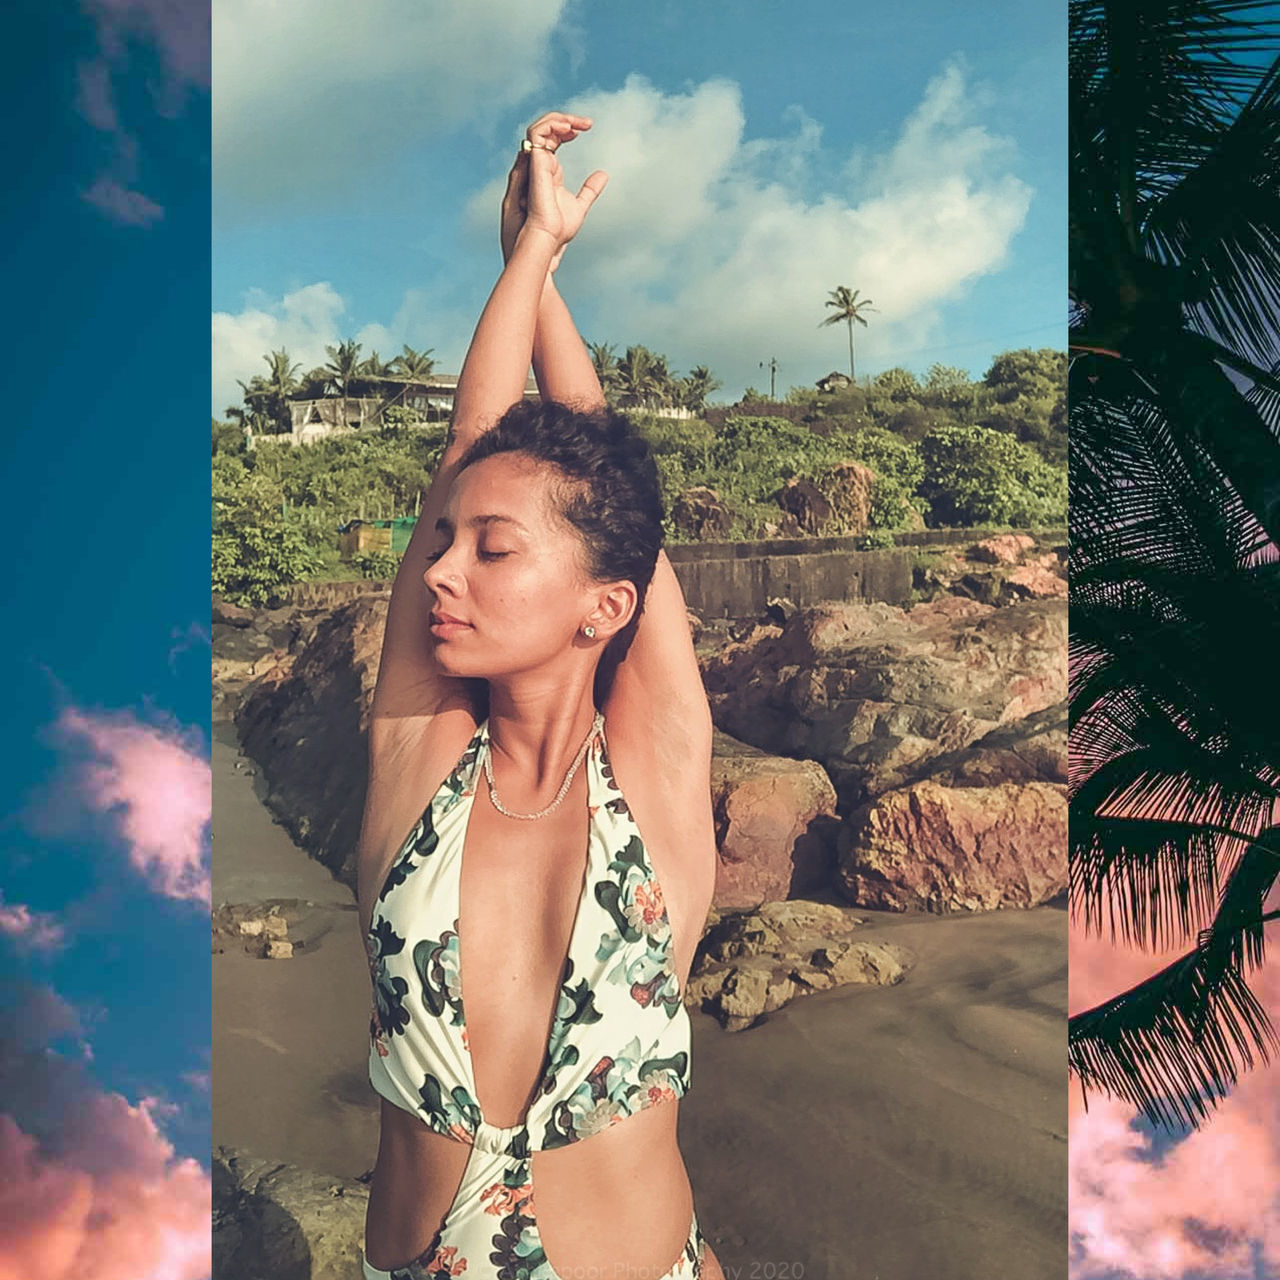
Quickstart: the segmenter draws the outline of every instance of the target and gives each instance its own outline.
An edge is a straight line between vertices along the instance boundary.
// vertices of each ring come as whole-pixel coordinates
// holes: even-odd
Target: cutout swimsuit
[[[590,820],[586,869],[539,1086],[522,1124],[507,1129],[487,1123],[478,1106],[459,977],[459,889],[463,847],[472,803],[489,744],[489,720],[482,721],[461,758],[397,853],[376,902],[369,936],[374,992],[369,1071],[374,1090],[441,1134],[472,1147],[455,1198],[434,1238],[419,1258],[386,1272],[363,1261],[365,1280],[560,1280],[544,1254],[534,1206],[531,1154],[583,1140],[653,1104],[681,1097],[690,1086],[691,1026],[674,966],[672,932],[661,889],[625,799],[613,778],[600,712],[584,759]],[[689,1280],[702,1274],[703,1238],[694,1212],[683,1252],[661,1280]]]

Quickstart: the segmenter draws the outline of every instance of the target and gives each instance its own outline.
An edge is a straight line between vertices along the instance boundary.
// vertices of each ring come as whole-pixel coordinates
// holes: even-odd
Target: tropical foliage
[[[624,409],[648,439],[656,457],[668,511],[682,492],[697,485],[713,488],[733,513],[730,537],[753,538],[776,531],[781,515],[776,492],[790,477],[806,477],[822,488],[836,465],[854,460],[873,471],[868,545],[886,545],[894,530],[929,522],[966,524],[1059,523],[1065,519],[1065,471],[1052,455],[1065,446],[1048,427],[1064,391],[1050,404],[1043,387],[1065,379],[1065,355],[1051,351],[1007,353],[996,360],[986,381],[971,382],[965,372],[936,365],[922,381],[904,369],[888,370],[864,386],[829,395],[798,387],[785,400],[706,407],[705,398],[719,384],[704,365],[677,379],[664,356],[633,345],[620,360],[611,346],[587,344],[596,368],[615,402],[642,401]],[[244,421],[213,424],[215,501],[220,521],[220,581],[245,600],[313,574],[381,573],[384,560],[339,564],[338,527],[350,520],[411,515],[443,449],[445,424],[421,424],[413,411],[391,404],[373,428],[299,447],[256,434],[249,449]],[[331,350],[331,368],[314,374],[330,392],[358,389],[370,366],[352,343]],[[230,540],[232,530],[261,519],[274,540],[262,545]],[[388,366],[421,372],[416,353],[407,350]],[[998,429],[984,422],[1001,405],[1014,407]],[[297,535],[288,553],[277,549],[284,526]],[[660,412],[673,406],[686,408],[691,417]],[[310,561],[295,553],[299,545],[311,550]],[[668,526],[673,541],[684,535]]]
[[[1074,0],[1070,7],[1071,571],[1071,775],[1069,824],[1072,911],[1089,928],[1141,947],[1189,949],[1148,981],[1070,1020],[1068,1062],[1083,1086],[1131,1101],[1155,1125],[1199,1126],[1245,1070],[1277,1049],[1276,1033],[1247,980],[1264,959],[1265,898],[1280,876],[1280,827],[1272,826],[1280,797],[1280,703],[1273,674],[1280,643],[1280,385],[1280,64],[1267,61],[1277,41],[1274,5],[1246,0],[1188,0],[1174,7],[1149,0]]]

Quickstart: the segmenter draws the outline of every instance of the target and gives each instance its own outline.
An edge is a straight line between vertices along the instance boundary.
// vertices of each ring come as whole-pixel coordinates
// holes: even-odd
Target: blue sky
[[[208,442],[203,432],[209,218],[208,10],[134,0],[15,6],[6,35],[13,65],[3,87],[11,153],[3,255],[8,296],[21,316],[7,389],[11,421],[0,442],[9,518],[8,618],[1,643],[8,680],[0,836],[0,1055],[9,1073],[0,1083],[0,1178],[13,1188],[40,1172],[23,1241],[6,1232],[4,1258],[30,1275],[86,1274],[143,1277],[160,1264],[167,1280],[197,1280],[208,1271],[210,949],[206,879],[208,870]],[[98,1225],[61,1218],[54,1187],[88,1171],[96,1209],[108,1211]],[[146,1266],[124,1238],[150,1194]],[[39,1144],[17,1172],[18,1131]],[[12,1069],[23,1060],[40,1068],[17,1089]]]
[[[612,178],[557,276],[586,339],[665,351],[677,372],[705,362],[724,384],[714,400],[769,384],[761,362],[777,357],[779,391],[849,366],[845,327],[819,328],[828,292],[840,283],[860,290],[878,309],[856,333],[859,375],[901,363],[922,373],[936,360],[981,374],[1002,349],[1065,345],[1065,6],[1038,4],[864,6],[824,2],[612,5],[543,0],[475,0],[465,7],[413,0],[368,0],[356,25],[336,0],[302,0],[266,11],[247,0],[220,0],[214,19],[214,413],[220,415],[271,348],[283,345],[306,367],[324,362],[324,345],[351,335],[389,360],[403,344],[434,349],[440,371],[456,372],[499,266],[495,216],[506,172],[526,123],[550,106],[582,110],[596,126],[561,155],[571,183],[602,167]]]

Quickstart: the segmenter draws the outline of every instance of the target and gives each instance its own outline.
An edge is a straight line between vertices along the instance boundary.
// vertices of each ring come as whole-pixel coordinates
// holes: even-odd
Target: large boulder
[[[243,752],[258,763],[268,788],[267,802],[297,843],[354,887],[357,848],[367,781],[367,734],[369,709],[377,674],[388,603],[385,597],[362,597],[338,609],[317,627],[314,637],[288,668],[275,668],[279,677],[258,682],[241,701],[235,720]]]
[[[733,521],[733,510],[722,501],[717,492],[704,486],[695,486],[680,493],[673,501],[671,515],[672,525],[678,532],[701,541],[717,541],[727,538]]]
[[[945,596],[907,611],[882,603],[829,603],[798,611],[776,635],[761,627],[758,639],[728,644],[701,661],[716,724],[730,734],[773,754],[813,759],[823,766],[837,788],[840,811],[846,813],[878,795],[926,777],[936,762],[976,743],[994,729],[1057,704],[1066,697],[1067,612],[1065,599],[1028,601],[999,608],[954,596]]]
[[[215,1151],[212,1163],[213,1186],[212,1229],[214,1275],[236,1280],[349,1280],[360,1275],[364,1229],[369,1193],[357,1180],[329,1177],[222,1146]]]
[[[831,502],[816,484],[804,477],[791,477],[775,495],[775,500],[782,510],[794,516],[801,534],[818,535],[829,531],[833,510]]]
[[[841,839],[839,885],[853,904],[890,910],[921,909],[936,912],[1038,906],[1062,893],[1067,883],[1065,786],[1043,782],[1013,783],[976,787],[949,787],[930,779],[880,796],[849,820]]]
[[[835,816],[836,794],[829,778],[817,762],[772,756],[717,731],[713,742],[712,797],[720,859],[714,902],[723,908],[752,907],[767,901],[785,899],[829,884],[834,866],[838,821]]]

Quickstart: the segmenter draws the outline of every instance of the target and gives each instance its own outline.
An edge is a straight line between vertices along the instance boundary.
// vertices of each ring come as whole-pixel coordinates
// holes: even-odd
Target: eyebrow
[[[499,514],[486,514],[473,517],[468,523],[472,527],[497,523],[509,524],[527,534],[528,530],[523,524],[511,517]],[[434,527],[437,532],[453,533],[454,527],[451,521],[442,516],[436,522]]]

